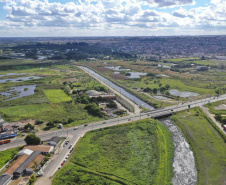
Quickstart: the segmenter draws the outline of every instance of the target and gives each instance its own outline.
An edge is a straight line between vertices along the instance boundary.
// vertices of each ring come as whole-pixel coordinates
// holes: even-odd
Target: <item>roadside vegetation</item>
[[[196,165],[198,172],[198,185],[215,184],[224,185],[226,181],[225,175],[226,171],[225,164],[226,166],[226,145],[225,141],[221,135],[219,134],[219,130],[215,129],[211,120],[207,118],[201,110],[202,109],[192,109],[189,111],[184,111],[176,113],[172,118],[175,124],[181,129],[192,148],[196,161]]]
[[[15,147],[17,148],[13,148],[2,151],[0,151],[0,168],[1,168],[11,159],[17,154],[20,149],[20,147]]]
[[[173,144],[171,138],[171,134],[165,126],[161,123],[151,119],[147,119],[130,123],[102,129],[86,133],[84,137],[79,142],[76,147],[72,156],[69,161],[56,175],[52,184],[122,184],[155,184],[153,185],[171,184],[171,180],[173,176],[172,157],[173,159]]]

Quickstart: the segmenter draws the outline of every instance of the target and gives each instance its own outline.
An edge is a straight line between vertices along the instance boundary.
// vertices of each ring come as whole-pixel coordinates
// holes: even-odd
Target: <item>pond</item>
[[[22,77],[14,78],[4,79],[0,80],[0,83],[11,82],[16,82],[25,81],[39,79],[43,77],[33,76],[29,76],[27,77]]]
[[[130,71],[132,69],[121,69],[120,70],[121,66],[106,66],[105,68],[111,69],[117,71]]]
[[[32,95],[36,92],[33,91],[35,91],[36,85],[26,85],[22,86],[13,87],[8,91],[4,92],[0,92],[1,95],[9,97],[8,98],[7,100],[11,100],[16,99],[18,98],[27,96]]]
[[[170,91],[169,89],[169,93],[174,96],[177,96],[185,98],[190,97],[197,96],[200,94],[191,92],[185,92],[179,91],[175,89],[171,89]]]
[[[158,64],[158,67],[169,69],[172,67],[166,65],[162,65]]]
[[[140,78],[140,76],[143,76],[147,74],[148,73],[136,72],[128,72],[132,75],[130,76],[126,76],[129,78]]]
[[[169,76],[164,74],[160,74],[155,76],[165,77],[169,77]]]
[[[163,100],[172,100],[168,98],[163,96],[152,96],[156,99]]]
[[[8,76],[19,75],[30,75],[32,74],[22,73],[7,73],[4,75],[0,75],[0,77]]]

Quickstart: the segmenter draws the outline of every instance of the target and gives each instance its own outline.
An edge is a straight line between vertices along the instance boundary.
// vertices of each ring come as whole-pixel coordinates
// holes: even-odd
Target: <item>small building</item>
[[[54,147],[53,146],[41,145],[27,145],[29,146],[25,146],[24,149],[28,149],[34,151],[39,151],[43,154],[45,155],[53,151]]]
[[[61,140],[61,138],[57,136],[52,137],[48,142],[47,145],[56,147]]]

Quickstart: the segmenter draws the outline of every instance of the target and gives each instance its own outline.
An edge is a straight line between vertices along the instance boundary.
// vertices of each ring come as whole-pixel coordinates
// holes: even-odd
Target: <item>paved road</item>
[[[217,98],[215,97],[207,98],[190,102],[186,103],[180,103],[180,104],[161,109],[158,109],[138,114],[133,114],[125,117],[108,120],[105,122],[108,124],[103,125],[103,121],[94,123],[88,124],[88,128],[92,127],[92,126],[96,128],[97,125],[102,125],[98,128],[106,127],[104,125],[109,126],[112,124],[116,124],[121,121],[124,121],[129,122],[130,119],[139,118],[143,119],[148,117],[146,116],[149,115],[149,117],[158,117],[166,115],[168,115],[171,113],[189,109],[188,106],[189,104],[191,109],[192,108],[204,105],[208,103],[213,102],[224,100],[226,99],[226,95],[222,95]],[[73,132],[73,128],[68,128],[70,129],[63,129],[46,133],[44,134],[37,134],[41,139],[42,140],[46,140],[51,138],[51,137],[59,135],[59,136],[66,135],[68,131],[68,133],[75,132]],[[16,139],[11,142],[11,143],[3,145],[0,146],[0,151],[5,149],[12,148],[18,146],[24,145],[25,144],[24,139]],[[84,126],[78,126],[79,130],[82,130],[86,132],[87,129],[84,128]]]

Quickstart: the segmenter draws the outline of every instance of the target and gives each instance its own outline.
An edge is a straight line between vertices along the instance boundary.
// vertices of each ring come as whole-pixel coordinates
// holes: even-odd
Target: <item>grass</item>
[[[75,182],[71,179],[76,179],[76,184],[137,184],[141,185],[152,184],[158,185],[166,184],[170,184],[173,176],[172,157],[173,159],[173,144],[171,138],[171,134],[163,124],[159,122],[150,119],[146,119],[128,124],[125,124],[90,132],[86,134],[78,143],[71,158],[69,163],[64,166],[56,175],[53,181],[53,184],[69,184]]]
[[[176,114],[172,118],[176,125],[181,129],[191,146],[195,155],[196,160],[196,164],[198,171],[198,185],[211,185],[213,184],[224,185],[226,181],[225,175],[226,171],[226,145],[223,139],[211,124],[209,120],[205,117],[203,112],[199,109],[193,109],[188,112],[183,111]]]
[[[0,115],[7,121],[12,122],[10,121],[15,121],[31,119],[47,121],[52,121],[56,122],[61,123],[67,122],[70,117],[73,121],[71,123],[66,125],[66,127],[88,123],[103,120],[103,118],[95,117],[91,115],[90,116],[84,108],[85,105],[79,104],[75,104],[63,102],[64,103],[54,104],[41,104],[25,105],[21,105],[4,107],[0,107]]]
[[[0,157],[1,155],[0,160],[0,168],[1,168],[11,159],[16,155],[19,150],[19,147],[14,148],[8,149],[4,151],[0,151]]]
[[[66,95],[64,91],[60,89],[48,89],[50,90],[46,90],[44,91],[48,99],[53,103],[58,103],[67,101],[71,101],[72,100],[70,96]]]

